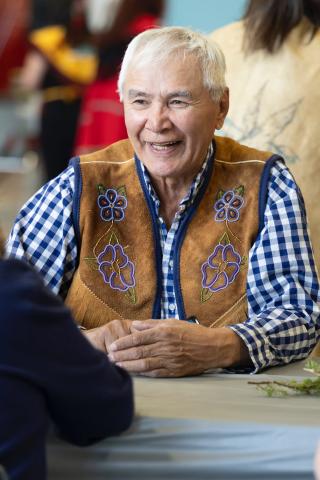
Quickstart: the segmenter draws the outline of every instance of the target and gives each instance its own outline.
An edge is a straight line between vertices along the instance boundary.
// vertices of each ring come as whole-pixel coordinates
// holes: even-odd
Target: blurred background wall
[[[245,0],[168,0],[164,21],[168,25],[174,25],[189,26],[198,30],[208,33],[215,29],[232,22],[240,18],[244,8]]]

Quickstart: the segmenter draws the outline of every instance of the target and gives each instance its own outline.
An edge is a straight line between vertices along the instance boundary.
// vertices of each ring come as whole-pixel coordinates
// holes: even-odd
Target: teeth
[[[171,142],[173,143],[159,144],[151,143],[151,145],[154,149],[159,151],[163,151],[169,148],[171,148],[169,147],[173,145],[177,142]]]
[[[170,142],[160,142],[162,143],[151,142],[149,143],[153,146],[160,147],[164,147],[173,145],[177,143],[176,141],[172,141]]]

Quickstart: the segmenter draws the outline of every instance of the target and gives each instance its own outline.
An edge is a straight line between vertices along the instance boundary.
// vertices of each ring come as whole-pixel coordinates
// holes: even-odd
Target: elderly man
[[[303,358],[314,348],[319,330],[319,288],[308,236],[303,202],[298,187],[279,156],[245,147],[228,138],[214,137],[215,130],[221,128],[228,110],[228,90],[224,81],[225,65],[223,53],[203,36],[185,28],[167,27],[143,32],[130,43],[124,58],[119,78],[119,93],[123,102],[129,139],[113,145],[106,149],[74,160],[67,170],[40,190],[22,209],[17,219],[8,244],[9,254],[27,258],[43,275],[47,284],[56,292],[64,296],[87,337],[95,346],[108,353],[111,360],[133,372],[151,376],[180,376],[200,373],[214,367],[245,368],[255,372],[265,367]]]

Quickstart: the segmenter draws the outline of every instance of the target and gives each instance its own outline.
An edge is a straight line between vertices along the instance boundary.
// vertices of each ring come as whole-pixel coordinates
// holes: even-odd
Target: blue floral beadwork
[[[201,268],[202,274],[202,287],[208,289],[212,292],[216,292],[225,288],[234,281],[239,272],[240,268],[241,259],[240,255],[236,252],[231,244],[223,245],[219,243],[215,248],[213,253],[208,258]]]
[[[127,206],[127,200],[125,196],[121,195],[114,189],[107,189],[105,193],[98,196],[97,202],[100,209],[100,215],[103,221],[114,221],[118,222],[123,220],[125,215],[124,211]]]
[[[230,222],[234,222],[238,220],[240,215],[239,211],[243,205],[244,201],[243,197],[234,193],[234,191],[230,190],[226,192],[221,198],[215,202],[214,206],[215,212],[216,210],[215,220],[219,222],[226,221]]]
[[[109,285],[113,289],[125,292],[130,288],[135,287],[135,271],[134,264],[130,261],[128,257],[124,252],[123,247],[118,243],[114,244],[110,244],[106,245],[103,251],[99,255],[97,259],[98,260],[99,270],[103,277],[104,282]]]

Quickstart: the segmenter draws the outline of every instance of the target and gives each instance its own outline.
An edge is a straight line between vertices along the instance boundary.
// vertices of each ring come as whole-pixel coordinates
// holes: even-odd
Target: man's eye
[[[133,99],[133,104],[139,105],[143,105],[142,106],[147,104],[147,101],[144,99],[135,99],[134,101]]]
[[[185,101],[183,101],[178,99],[174,99],[170,101],[170,105],[180,107],[184,107],[188,106],[188,103]]]

